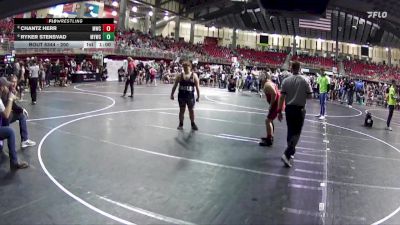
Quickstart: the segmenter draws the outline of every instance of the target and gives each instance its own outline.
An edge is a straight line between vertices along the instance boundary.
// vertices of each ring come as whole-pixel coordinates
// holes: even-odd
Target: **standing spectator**
[[[396,81],[394,80],[392,80],[392,85],[390,86],[389,91],[387,98],[387,103],[389,107],[389,112],[387,120],[387,125],[386,130],[392,131],[392,129],[390,126],[391,121],[393,114],[394,109],[396,104],[397,104],[397,92]]]
[[[160,83],[162,79],[164,74],[165,66],[163,61],[160,62],[159,71],[160,81]]]
[[[55,87],[57,83],[57,81],[58,83],[59,81],[61,86],[60,76],[61,71],[62,69],[60,65],[60,61],[57,59],[55,63],[56,64],[52,66],[52,74],[55,80],[54,85]]]
[[[13,74],[17,76],[19,76],[21,68],[20,64],[17,60],[14,65],[14,70]]]
[[[351,108],[352,108],[353,101],[354,99],[355,85],[353,80],[351,80],[350,82],[349,80],[347,91],[348,103],[348,107]]]
[[[20,62],[21,66],[21,71],[19,75],[18,79],[20,83],[21,87],[24,87],[21,89],[25,89],[26,85],[26,76],[25,78],[26,71],[25,73],[26,69],[26,64],[22,61]]]
[[[326,106],[327,94],[329,90],[329,81],[325,73],[321,73],[323,74],[319,77],[318,76],[317,82],[319,87],[319,91],[320,109],[320,114],[315,117],[317,117],[321,120],[325,119]]]
[[[345,78],[342,84],[342,94],[341,103],[342,105],[344,101],[345,103],[347,99],[347,95],[349,86],[349,82],[347,78]]]
[[[371,106],[373,105],[374,97],[374,91],[373,84],[367,84],[367,97],[366,106]]]
[[[18,74],[16,74],[20,83],[21,86],[24,86],[25,77],[24,79],[25,71],[25,66],[23,61],[20,61],[20,70]]]
[[[337,83],[336,79],[334,79],[332,78],[330,82],[330,86],[329,84],[330,90],[327,91],[330,91],[330,98],[329,96],[330,101],[335,101],[336,99],[336,89]]]
[[[149,69],[150,77],[150,86],[153,82],[154,80],[154,86],[157,86],[156,81],[156,76],[157,72],[155,68],[153,67],[155,66],[151,66],[150,71]]]
[[[50,86],[51,74],[52,70],[52,66],[48,59],[46,59],[45,62],[44,66],[45,72],[45,79],[46,87],[49,87]]]
[[[147,83],[149,83],[150,77],[150,65],[148,64],[146,64],[144,68],[145,72],[145,75],[146,85],[150,85]]]
[[[60,79],[60,86],[63,87],[67,87],[67,81],[68,71],[68,67],[64,67],[64,65],[65,64],[61,63],[61,67],[60,76],[59,75]]]
[[[45,69],[42,61],[40,61],[39,64],[39,90],[40,90],[44,89],[45,83],[44,85],[45,81]]]
[[[282,110],[285,101],[286,103],[286,110],[285,108],[287,127],[288,127],[287,136],[287,144],[288,146],[285,151],[281,158],[281,159],[286,167],[292,167],[291,159],[293,158],[296,151],[296,146],[300,138],[301,133],[304,122],[306,112],[305,107],[306,103],[306,99],[312,97],[312,89],[310,85],[304,77],[300,75],[300,62],[293,62],[292,67],[292,71],[293,75],[285,79],[282,84],[281,96],[279,100],[278,110],[279,108],[278,118],[281,122],[282,118]]]
[[[362,102],[362,97],[364,93],[363,94],[364,90],[364,83],[360,80],[359,80],[355,83],[356,93],[356,100],[361,106]]]
[[[31,97],[32,101],[32,105],[34,105],[36,104],[37,96],[37,91],[39,72],[39,66],[38,66],[36,61],[34,59],[33,64],[33,65],[29,67],[30,73],[30,78],[29,78]]]
[[[316,78],[314,77],[312,85],[313,93],[313,98],[317,99],[318,97],[318,78]]]

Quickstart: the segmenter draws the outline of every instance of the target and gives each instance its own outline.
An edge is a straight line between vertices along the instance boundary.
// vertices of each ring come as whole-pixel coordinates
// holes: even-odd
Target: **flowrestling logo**
[[[370,11],[366,12],[368,13],[368,18],[387,18],[387,12],[385,11],[382,12],[378,11]]]

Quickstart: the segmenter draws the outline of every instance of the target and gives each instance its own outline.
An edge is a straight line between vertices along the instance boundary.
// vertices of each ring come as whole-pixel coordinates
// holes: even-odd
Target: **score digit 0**
[[[115,30],[115,24],[103,24],[103,32],[114,32]]]
[[[109,33],[105,32],[104,31],[102,38],[103,41],[114,41],[115,39],[115,34],[110,32]]]

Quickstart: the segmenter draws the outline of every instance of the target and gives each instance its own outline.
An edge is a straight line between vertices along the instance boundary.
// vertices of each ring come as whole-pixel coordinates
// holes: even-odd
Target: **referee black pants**
[[[38,82],[38,78],[29,78],[30,88],[32,102],[36,102],[37,98],[37,90]]]
[[[125,83],[125,87],[124,90],[123,95],[127,95],[126,94],[128,88],[128,84],[130,86],[131,94],[131,96],[133,96],[134,88],[134,79],[130,78],[131,79],[127,79]]]
[[[285,111],[286,115],[287,129],[288,127],[287,134],[287,147],[284,154],[285,154],[288,159],[295,154],[296,150],[296,146],[300,138],[301,133],[304,122],[306,111],[304,107],[291,105],[287,105]]]

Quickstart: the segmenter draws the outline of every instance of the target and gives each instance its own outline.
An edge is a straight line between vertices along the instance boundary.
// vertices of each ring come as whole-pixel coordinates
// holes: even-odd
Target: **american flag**
[[[327,9],[325,18],[323,17],[316,19],[312,20],[306,19],[299,19],[299,27],[302,28],[306,28],[322,30],[329,31],[331,30],[331,17],[332,11],[328,11]]]

